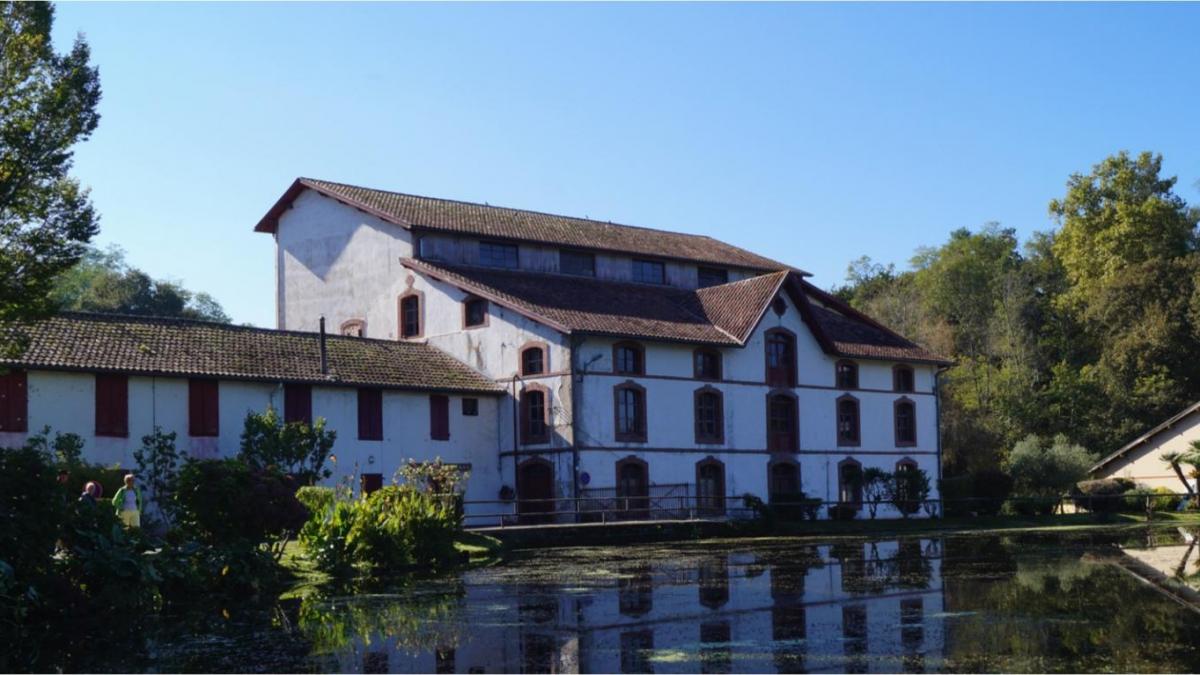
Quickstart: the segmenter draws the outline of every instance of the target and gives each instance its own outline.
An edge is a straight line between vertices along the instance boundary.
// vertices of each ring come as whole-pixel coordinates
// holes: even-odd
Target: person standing
[[[113,505],[122,521],[127,527],[140,528],[140,513],[142,504],[139,491],[134,487],[134,475],[130,473],[124,476],[124,486],[117,491],[112,500]]]
[[[78,500],[91,506],[95,506],[97,502],[97,497],[100,495],[99,484],[94,481],[89,481],[85,486],[83,492]]]

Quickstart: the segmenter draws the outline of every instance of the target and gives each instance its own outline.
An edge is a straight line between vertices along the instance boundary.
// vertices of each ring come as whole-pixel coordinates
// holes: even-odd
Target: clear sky
[[[1045,208],[1069,177],[1121,149],[1161,151],[1184,199],[1200,203],[1200,5],[889,4],[425,5],[377,4],[80,4],[60,4],[55,36],[65,47],[77,31],[87,34],[104,90],[99,130],[77,153],[76,175],[90,187],[103,221],[99,244],[120,243],[138,267],[213,294],[237,321],[273,326],[273,241],[251,228],[294,178],[302,175],[374,187],[707,234],[808,270],[824,288],[842,282],[848,262],[862,255],[905,266],[915,247],[943,242],[950,230],[996,221],[1027,234],[1054,226]]]

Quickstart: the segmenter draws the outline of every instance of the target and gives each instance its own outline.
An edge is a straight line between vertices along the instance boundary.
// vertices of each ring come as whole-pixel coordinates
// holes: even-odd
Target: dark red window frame
[[[694,441],[698,444],[724,444],[723,393],[710,385],[694,391]]]
[[[214,437],[219,436],[219,381],[214,379],[189,379],[189,435],[195,437]]]
[[[777,390],[769,393],[766,400],[767,428],[767,449],[771,451],[790,452],[798,452],[799,444],[799,420],[798,399],[790,392],[785,390],[781,391]]]
[[[702,380],[718,381],[722,379],[722,355],[720,351],[710,348],[699,348],[693,351],[693,358],[694,378]]]
[[[421,309],[422,299],[420,294],[416,292],[411,292],[400,297],[398,304],[399,333],[401,338],[414,338],[422,336],[422,324]]]
[[[312,409],[312,386],[307,384],[292,383],[284,385],[284,423],[292,423],[297,422],[311,425],[313,420]]]
[[[646,392],[645,388],[631,382],[625,382],[614,387],[614,424],[615,440],[625,442],[646,442],[648,426]]]
[[[618,374],[637,375],[644,375],[646,367],[645,350],[641,344],[631,341],[623,341],[613,344],[613,372]]]
[[[11,370],[0,375],[0,432],[26,432],[28,428],[28,391],[27,372],[19,370]]]
[[[765,380],[768,385],[779,387],[792,387],[796,385],[797,349],[797,343],[794,333],[786,329],[776,328],[766,332],[764,345],[765,359]]]
[[[128,375],[102,373],[95,376],[95,432],[96,436],[121,437],[128,437]]]
[[[449,404],[449,397],[441,394],[434,394],[429,396],[430,410],[430,439],[444,441],[450,439]]]
[[[521,392],[520,403],[520,427],[521,443],[526,444],[541,444],[549,441],[549,391],[544,387],[537,385],[529,385]]]
[[[383,441],[383,390],[376,388],[358,388],[357,393],[358,440]]]
[[[914,402],[906,397],[903,397],[894,402],[894,417],[895,443],[897,447],[908,447],[917,445],[916,407]]]
[[[859,389],[859,371],[858,364],[853,361],[847,360],[838,360],[835,365],[835,383],[837,388],[844,389]]]
[[[836,423],[837,445],[853,447],[861,445],[861,409],[859,400],[853,396],[845,395],[836,399]]]

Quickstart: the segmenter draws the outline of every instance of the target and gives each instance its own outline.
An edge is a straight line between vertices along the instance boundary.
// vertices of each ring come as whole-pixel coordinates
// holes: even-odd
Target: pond
[[[1191,532],[1174,527],[1132,531],[1002,535],[973,535],[875,540],[856,538],[747,540],[528,551],[502,565],[414,583],[398,591],[288,600],[276,606],[159,622],[143,634],[143,642],[59,661],[73,670],[424,672],[925,672],[948,671],[1073,672],[1200,672],[1200,619],[1192,586],[1200,553]]]

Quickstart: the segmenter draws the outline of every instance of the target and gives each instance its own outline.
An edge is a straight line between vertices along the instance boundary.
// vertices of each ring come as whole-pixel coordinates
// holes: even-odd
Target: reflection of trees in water
[[[653,587],[653,581],[650,571],[650,564],[642,563],[624,569],[618,583],[618,600],[619,612],[624,616],[638,617],[647,613],[652,609]]]
[[[867,673],[868,631],[867,610],[865,606],[860,604],[842,606],[843,651],[847,659],[845,663],[845,673]]]
[[[412,652],[450,649],[459,643],[462,611],[459,594],[447,594],[380,596],[335,599],[305,598],[299,609],[298,624],[300,631],[311,644],[313,653],[319,655],[341,652],[353,644],[372,644],[391,639],[396,648]]]
[[[728,558],[724,555],[716,557],[707,558],[698,565],[698,591],[700,604],[711,609],[718,609],[727,603],[729,599],[729,571]]]
[[[881,548],[881,542],[849,542],[836,544],[831,549],[831,556],[840,562],[841,569],[841,586],[843,591],[852,593],[875,594],[891,589],[927,589],[932,581],[932,565],[926,549],[920,539],[904,539],[896,542],[896,550],[885,554],[888,542]]]

